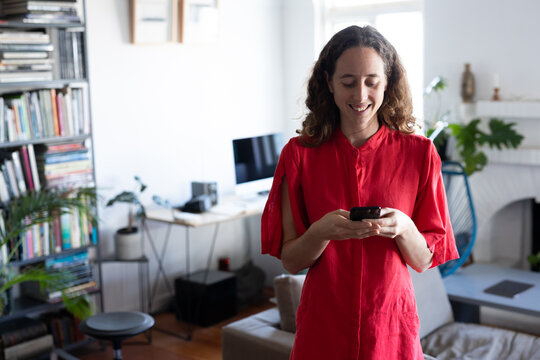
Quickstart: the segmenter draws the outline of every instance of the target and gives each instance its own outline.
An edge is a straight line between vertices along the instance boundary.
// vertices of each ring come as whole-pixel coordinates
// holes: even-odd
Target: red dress
[[[399,209],[411,218],[425,238],[433,256],[432,267],[458,257],[449,218],[440,170],[440,159],[431,141],[422,136],[402,134],[383,125],[376,134],[360,147],[354,148],[338,128],[330,140],[315,148],[302,147],[297,138],[292,138],[282,151],[267,204],[262,217],[262,252],[280,258],[282,231],[280,184],[286,175],[292,212],[297,234],[302,235],[310,225],[327,213],[340,208],[348,210],[354,206],[379,206]],[[310,267],[303,288],[296,319],[297,329],[291,359],[423,359],[419,336],[419,325],[413,287],[406,265],[393,239],[375,236],[363,240],[355,239],[330,242],[318,260]]]

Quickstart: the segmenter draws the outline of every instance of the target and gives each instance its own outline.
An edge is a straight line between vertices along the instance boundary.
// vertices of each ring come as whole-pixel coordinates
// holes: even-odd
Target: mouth
[[[365,105],[361,105],[357,106],[353,105],[349,105],[351,109],[355,111],[355,112],[362,113],[366,111],[371,105],[372,104],[369,104]]]

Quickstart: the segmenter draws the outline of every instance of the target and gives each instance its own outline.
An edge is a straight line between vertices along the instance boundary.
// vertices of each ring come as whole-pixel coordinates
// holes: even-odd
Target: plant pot
[[[134,227],[130,230],[127,228],[123,228],[118,230],[115,235],[115,244],[116,258],[120,260],[129,260],[140,259],[143,255],[143,250],[141,238],[141,235],[138,231],[138,227]]]

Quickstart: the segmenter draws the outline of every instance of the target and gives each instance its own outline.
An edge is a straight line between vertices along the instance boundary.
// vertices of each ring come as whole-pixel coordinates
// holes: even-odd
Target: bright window
[[[325,43],[338,31],[348,26],[353,25],[363,26],[372,25],[380,32],[393,44],[401,58],[407,72],[413,98],[414,114],[418,119],[423,119],[423,16],[421,6],[421,2],[404,0],[387,3],[381,0],[326,0],[323,12],[323,38]]]

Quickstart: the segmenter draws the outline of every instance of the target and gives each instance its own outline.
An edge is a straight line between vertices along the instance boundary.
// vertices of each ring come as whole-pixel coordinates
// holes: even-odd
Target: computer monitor
[[[240,194],[257,193],[260,195],[267,193],[271,186],[272,180],[279,158],[280,153],[284,144],[282,132],[260,136],[236,139],[233,139],[233,146],[236,182],[236,192]]]

